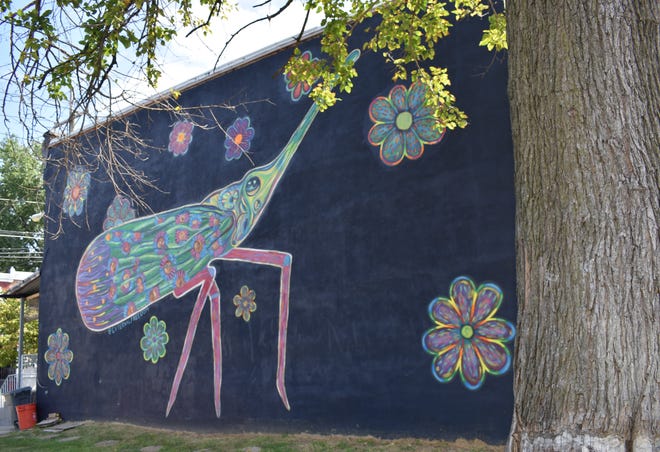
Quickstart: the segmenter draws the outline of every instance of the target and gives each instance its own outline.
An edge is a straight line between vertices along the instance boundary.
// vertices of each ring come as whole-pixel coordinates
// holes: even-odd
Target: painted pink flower
[[[244,117],[242,118],[237,118],[231,126],[227,130],[227,135],[224,142],[224,146],[226,150],[225,158],[229,161],[235,159],[239,159],[243,153],[248,151],[255,133],[254,129],[250,125],[250,117]]]
[[[483,284],[476,289],[471,279],[462,276],[455,279],[450,285],[450,298],[438,297],[431,302],[428,309],[429,315],[436,325],[422,336],[422,344],[426,352],[434,356],[432,367],[432,373],[437,380],[443,383],[451,381],[458,372],[464,385],[472,391],[481,387],[487,373],[500,376],[510,368],[511,360],[510,352],[504,344],[515,337],[515,327],[506,320],[494,317],[502,301],[503,297],[501,289],[495,284]]]
[[[179,121],[174,124],[169,136],[169,141],[168,150],[176,156],[183,155],[187,153],[189,146],[192,141],[192,132],[194,128],[194,123],[187,121]]]
[[[168,237],[166,231],[159,231],[156,235],[155,239],[154,240],[154,246],[155,250],[157,253],[161,253],[167,250],[168,248]]]
[[[184,270],[178,270],[176,274],[176,278],[175,287],[179,288],[185,285],[185,284],[188,280],[188,276]]]
[[[374,124],[368,134],[368,141],[374,146],[380,146],[380,158],[388,166],[398,165],[406,157],[412,160],[420,158],[424,150],[424,144],[434,144],[440,142],[444,135],[444,130],[440,131],[435,126],[437,122],[429,108],[424,105],[427,89],[425,85],[420,83],[415,83],[408,89],[401,85],[394,86],[387,97],[380,96],[374,99],[369,106],[369,115]]]
[[[178,224],[187,224],[190,216],[191,215],[187,212],[186,212],[176,215],[175,219],[175,223]]]
[[[196,234],[194,242],[193,245],[190,251],[195,260],[199,260],[203,254],[204,253],[204,249],[205,241],[204,236],[200,234]]]
[[[296,102],[304,96],[309,94],[312,87],[306,82],[301,82],[295,83],[291,80],[292,76],[291,72],[287,72],[284,76],[284,78],[286,85],[286,90],[290,93],[291,99]],[[318,58],[312,58],[312,53],[308,50],[301,54],[300,58],[304,60],[318,61]]]
[[[162,258],[160,264],[161,275],[162,275],[164,279],[171,280],[175,277],[176,270],[174,258],[172,255],[167,255]]]
[[[211,249],[214,257],[217,257],[223,254],[224,250],[224,246],[221,245],[219,241],[212,242]]]
[[[186,229],[179,229],[175,231],[175,241],[178,245],[179,244],[188,240],[189,236],[189,231]]]

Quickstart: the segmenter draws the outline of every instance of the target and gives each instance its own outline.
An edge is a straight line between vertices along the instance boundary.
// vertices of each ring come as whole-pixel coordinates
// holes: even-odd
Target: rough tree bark
[[[511,1],[507,6],[509,46],[509,90],[514,147],[517,220],[518,327],[514,381],[515,403],[510,445],[513,450],[660,450],[660,209],[659,203],[660,149],[660,3],[656,0],[589,0],[581,1]]]

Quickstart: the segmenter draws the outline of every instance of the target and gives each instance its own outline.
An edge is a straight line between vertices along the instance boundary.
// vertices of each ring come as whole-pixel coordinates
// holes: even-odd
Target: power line
[[[32,239],[39,240],[43,240],[44,236],[42,232],[30,232],[16,231],[0,230],[0,237],[15,238]]]
[[[14,199],[4,198],[0,198],[0,201],[11,202],[27,203],[34,204],[44,205],[44,202],[32,201],[28,200]]]

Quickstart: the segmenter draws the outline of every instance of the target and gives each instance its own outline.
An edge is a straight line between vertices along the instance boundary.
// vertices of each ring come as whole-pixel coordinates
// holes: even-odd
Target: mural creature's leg
[[[287,410],[290,410],[290,405],[286,394],[285,383],[286,344],[287,334],[289,302],[289,294],[291,270],[292,258],[291,254],[284,252],[268,250],[259,250],[244,248],[234,248],[221,258],[224,260],[233,260],[275,266],[281,268],[279,311],[278,354],[278,358],[276,380],[276,386],[281,399]]]
[[[222,358],[221,335],[220,293],[214,279],[210,289],[210,307],[212,334],[212,344],[214,375],[214,404],[217,418],[219,418],[221,414],[220,396],[221,392],[222,376]]]
[[[216,272],[214,267],[208,267],[193,277],[185,284],[182,287],[174,289],[173,294],[178,299],[196,287],[201,286],[201,288],[194,305],[180,358],[173,382],[166,411],[166,417],[168,416],[177,395],[182,376],[187,364],[196,330],[199,319],[207,297],[211,296],[211,302],[214,303],[214,298],[219,308],[219,300],[220,294],[219,289],[215,281],[215,276]],[[214,369],[216,373],[214,377],[217,388],[216,397],[216,412],[219,416],[219,384],[217,384],[217,369],[216,352],[222,348],[216,346],[215,342],[220,343],[219,316],[217,317],[218,323],[217,328],[214,326],[214,335],[216,328],[218,336],[214,341]],[[213,323],[213,305],[212,307],[212,325]],[[219,365],[221,366],[221,356]]]

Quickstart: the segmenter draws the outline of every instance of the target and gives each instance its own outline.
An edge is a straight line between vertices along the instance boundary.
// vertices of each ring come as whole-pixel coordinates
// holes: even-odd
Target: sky
[[[219,50],[235,31],[252,20],[277,12],[286,0],[275,0],[255,9],[254,4],[262,3],[262,0],[238,0],[238,10],[230,15],[230,21],[216,22],[210,34],[205,37],[200,32],[186,37],[187,30],[182,30],[177,38],[161,51],[162,75],[156,90],[145,85],[136,85],[132,82],[132,88],[145,99],[153,96],[213,70],[217,62],[219,67],[274,44],[287,40],[292,40],[297,36],[304,21],[305,13],[302,0],[296,0],[280,15],[272,21],[263,21],[251,27],[238,35],[227,48],[218,62],[217,55]],[[0,122],[0,139],[12,134],[21,141],[25,141],[26,133],[17,119],[17,103],[15,99],[7,104],[8,118]],[[0,28],[0,88],[3,93],[6,86],[5,76],[9,68],[9,48],[6,29]],[[307,23],[306,30],[319,26],[321,17],[315,14]],[[33,132],[35,137],[40,137],[46,130]],[[200,16],[204,16],[204,8],[197,6]],[[122,109],[121,104],[112,109],[117,112]]]

